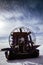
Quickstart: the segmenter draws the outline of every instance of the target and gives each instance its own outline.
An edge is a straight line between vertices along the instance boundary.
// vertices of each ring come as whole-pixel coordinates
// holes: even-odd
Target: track
[[[0,52],[0,65],[43,65],[43,56],[39,56],[39,58],[34,58],[26,59],[22,59],[16,60],[18,59],[10,61],[9,61],[5,58],[4,53],[5,52]]]

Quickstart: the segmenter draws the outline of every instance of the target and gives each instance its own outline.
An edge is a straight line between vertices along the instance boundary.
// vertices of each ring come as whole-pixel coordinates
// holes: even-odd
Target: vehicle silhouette
[[[8,60],[17,59],[22,58],[20,59],[25,58],[34,58],[39,56],[39,50],[36,48],[40,46],[41,45],[35,45],[34,39],[36,38],[32,39],[31,33],[32,35],[32,31],[29,30],[29,28],[23,27],[17,27],[19,28],[15,28],[10,34],[9,38],[9,42],[10,48],[5,48],[1,49],[1,51],[5,51],[5,56]],[[34,35],[34,37],[35,37],[35,36]]]

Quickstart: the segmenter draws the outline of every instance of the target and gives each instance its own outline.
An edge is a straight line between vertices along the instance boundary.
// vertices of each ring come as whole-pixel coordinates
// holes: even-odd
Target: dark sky
[[[40,15],[43,15],[43,0],[0,0],[0,10],[7,10],[7,11],[12,11],[13,10],[15,11],[17,10],[17,11],[22,11],[23,13],[27,14],[27,13],[25,13],[25,12],[31,12],[31,15],[33,15],[33,16],[36,15],[38,13],[38,15],[40,16]],[[23,10],[25,11],[24,13]]]
[[[0,11],[4,10],[9,11],[19,11],[23,13],[26,18],[29,18],[29,13],[30,11],[30,16],[31,18],[35,16],[37,19],[37,17],[43,20],[43,0],[0,0]],[[23,18],[22,16],[21,18]]]
[[[22,9],[22,12],[24,8],[25,12],[29,12],[30,10],[31,14],[35,15],[35,12],[37,15],[37,11],[40,16],[43,12],[43,0],[0,0],[0,9],[3,10],[12,11],[12,10],[16,11],[17,10],[21,11]]]

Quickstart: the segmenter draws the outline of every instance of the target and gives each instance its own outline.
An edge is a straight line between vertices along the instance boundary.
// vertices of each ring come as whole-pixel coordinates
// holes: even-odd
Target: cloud
[[[42,30],[41,25],[39,26],[37,23],[40,21],[35,19],[37,18],[32,18],[31,20],[31,16],[28,20],[26,16],[25,18],[25,16],[22,12],[18,13],[20,12],[14,12],[13,10],[13,14],[11,11],[10,13],[6,11],[5,10],[2,14],[2,20],[1,18],[2,21],[0,21],[0,23],[3,22],[5,25],[0,31],[0,36],[7,37],[8,40],[8,37],[10,33],[15,27],[24,26],[28,27],[35,33],[39,33],[40,31],[40,35],[42,31],[41,28]],[[2,42],[3,41],[4,43],[5,39],[4,38],[4,42],[3,40],[3,38],[0,42]],[[20,17],[23,17],[23,19],[20,19]],[[6,15],[7,12],[7,17]],[[5,41],[7,42],[7,40]],[[10,14],[10,15],[9,16],[9,14]],[[37,36],[37,35],[36,34],[36,36]]]
[[[38,48],[39,50],[40,55],[43,55],[43,45],[42,45]]]
[[[43,35],[39,35],[39,37],[37,34],[36,39],[36,44],[41,45],[43,44]]]
[[[2,0],[2,1],[0,0],[0,24],[1,24],[1,21],[4,24],[5,24],[4,27],[1,26],[0,28],[0,37],[4,36],[3,37],[7,37],[7,40],[10,33],[12,31],[12,29],[14,29],[15,27],[19,27],[19,26],[26,26],[26,27],[29,27],[36,34],[36,37],[38,37],[38,40],[40,38],[42,39],[42,36],[43,36],[43,3],[42,3],[42,0],[38,1],[37,0],[12,0],[13,1],[9,0],[9,1],[6,0],[5,1]],[[1,28],[2,27],[2,28]],[[39,37],[38,37],[39,36]],[[41,36],[41,37],[40,37]]]

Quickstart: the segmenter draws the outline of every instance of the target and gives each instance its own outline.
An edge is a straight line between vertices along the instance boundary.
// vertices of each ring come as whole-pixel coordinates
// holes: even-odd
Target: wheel
[[[10,57],[10,51],[6,51],[5,54],[5,56],[9,61]]]
[[[12,51],[6,51],[5,54],[5,58],[6,56],[7,60],[12,60],[16,58],[16,54]]]
[[[35,50],[34,51],[32,55],[33,58],[38,57],[39,57],[39,50],[37,49]]]

